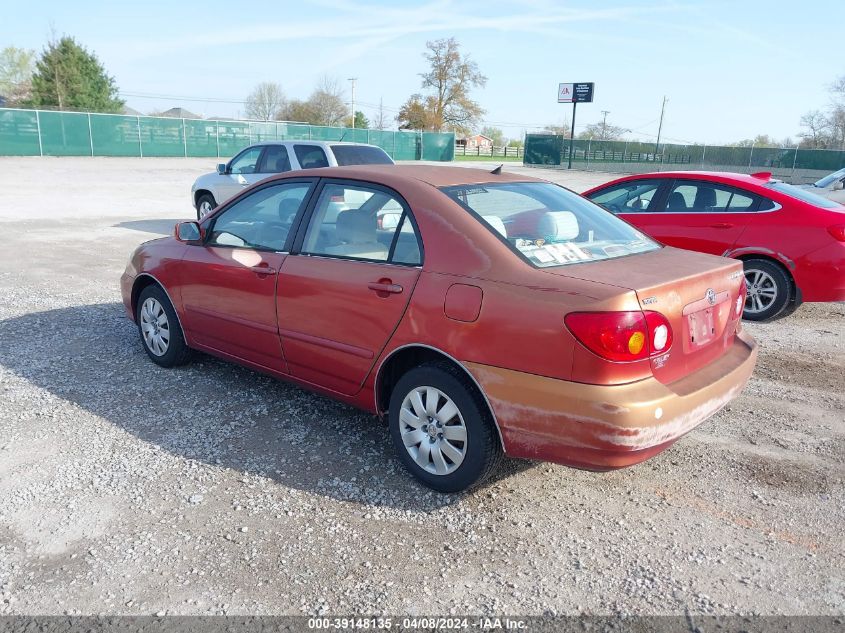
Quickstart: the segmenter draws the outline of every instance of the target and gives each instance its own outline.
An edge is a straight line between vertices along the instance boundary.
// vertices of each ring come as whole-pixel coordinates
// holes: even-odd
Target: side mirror
[[[835,191],[839,191],[845,189],[845,181],[841,180],[838,181],[833,184],[833,190]]]
[[[216,170],[219,175],[225,175],[227,170],[226,167],[227,167],[225,163],[219,163],[221,164],[217,164]]]
[[[202,238],[202,230],[197,222],[189,221],[177,223],[175,226],[174,236],[179,241],[185,243],[199,242]]]

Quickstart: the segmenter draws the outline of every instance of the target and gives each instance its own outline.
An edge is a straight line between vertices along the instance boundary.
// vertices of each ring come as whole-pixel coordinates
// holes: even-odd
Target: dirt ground
[[[806,305],[784,321],[746,327],[762,343],[758,368],[741,398],[664,453],[635,468],[600,475],[547,464],[512,461],[492,483],[470,494],[443,496],[427,491],[408,478],[394,457],[386,429],[371,417],[324,398],[207,356],[178,371],[158,368],[147,359],[119,301],[118,278],[136,244],[169,232],[175,220],[193,216],[188,194],[194,177],[215,167],[212,159],[176,159],[0,158],[0,601],[0,614],[616,614],[842,614],[845,610],[845,494],[845,304]],[[544,170],[542,174],[580,191],[609,177],[601,174]]]

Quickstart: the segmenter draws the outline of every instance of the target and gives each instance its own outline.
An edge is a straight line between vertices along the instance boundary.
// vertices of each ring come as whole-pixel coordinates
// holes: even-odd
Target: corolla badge
[[[705,294],[705,297],[710,305],[714,305],[716,301],[716,294],[713,288],[708,288]]]

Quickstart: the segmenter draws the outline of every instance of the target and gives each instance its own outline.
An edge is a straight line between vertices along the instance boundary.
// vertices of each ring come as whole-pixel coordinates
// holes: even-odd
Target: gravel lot
[[[655,459],[627,470],[599,475],[546,464],[512,461],[496,480],[469,495],[441,496],[416,486],[394,459],[386,429],[368,415],[244,369],[207,357],[179,370],[161,370],[147,359],[119,301],[118,278],[134,245],[170,231],[175,220],[192,216],[188,191],[195,176],[213,168],[213,159],[0,159],[0,501],[0,614],[350,614],[478,614],[677,613],[842,614],[845,610],[843,457],[845,450],[845,304],[806,305],[785,321],[747,327],[762,344],[759,365],[746,391],[731,406]],[[540,172],[580,191],[609,177],[599,173]]]

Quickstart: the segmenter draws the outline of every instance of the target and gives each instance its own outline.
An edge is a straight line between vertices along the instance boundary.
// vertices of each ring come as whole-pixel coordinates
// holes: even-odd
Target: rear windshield
[[[393,164],[393,161],[385,151],[378,147],[357,145],[333,145],[331,148],[334,155],[339,166],[352,165],[381,164]]]
[[[840,179],[845,178],[845,169],[841,169],[825,177],[814,183],[814,186],[818,188],[826,188],[832,184],[836,181]]]
[[[548,267],[610,259],[659,249],[658,244],[628,224],[591,202],[555,184],[532,182],[450,186],[441,190],[476,216],[510,245],[513,250],[537,267]]]
[[[779,181],[771,181],[765,184],[767,187],[791,197],[821,208],[840,208],[840,204],[810,191],[805,189],[801,189]]]

